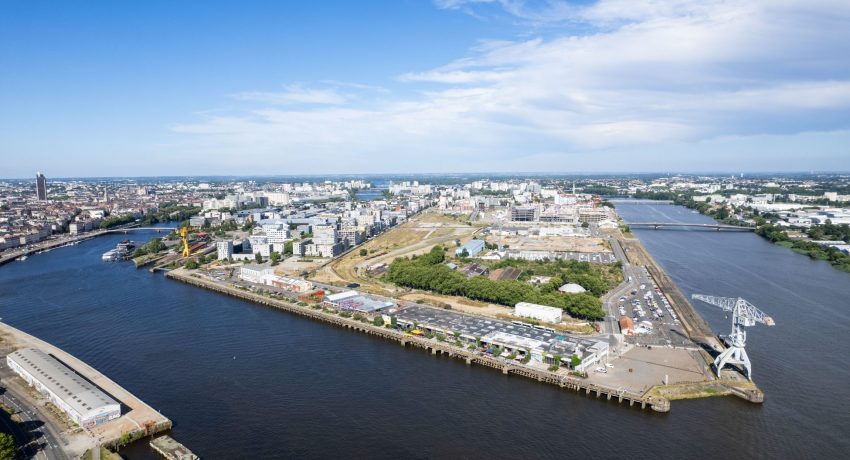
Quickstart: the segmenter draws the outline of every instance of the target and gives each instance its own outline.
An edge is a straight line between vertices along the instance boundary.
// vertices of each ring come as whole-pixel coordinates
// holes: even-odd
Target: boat
[[[15,260],[19,261],[23,261],[27,260],[28,256],[26,255],[22,255]]]
[[[121,260],[122,256],[121,257],[121,252],[117,249],[112,249],[108,251],[104,253],[103,252],[102,259],[104,261],[114,261]]]
[[[128,259],[131,255],[136,246],[134,242],[129,240],[125,240],[117,244],[116,248],[110,250],[106,252],[102,255],[102,261],[115,261],[124,260]]]

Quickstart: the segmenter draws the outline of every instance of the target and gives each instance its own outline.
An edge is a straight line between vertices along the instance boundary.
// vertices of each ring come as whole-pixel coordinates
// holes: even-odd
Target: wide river
[[[764,405],[753,405],[732,397],[673,402],[671,413],[659,414],[577,394],[425,352],[191,287],[122,263],[102,263],[99,256],[126,236],[107,236],[0,267],[0,315],[3,321],[55,344],[92,365],[175,421],[173,436],[205,458],[556,458],[593,456],[607,458],[845,458],[850,449],[850,399],[846,393],[850,379],[850,275],[768,243],[753,234],[700,231],[635,231],[687,296],[693,292],[744,297],[774,316],[778,326],[750,328],[748,347],[757,381],[766,394]],[[627,220],[705,222],[706,218],[679,206],[619,204],[617,209]],[[726,334],[731,322],[711,306],[697,306],[715,330]],[[131,459],[157,458],[144,442],[121,451]],[[142,242],[154,234],[136,234],[133,238]]]

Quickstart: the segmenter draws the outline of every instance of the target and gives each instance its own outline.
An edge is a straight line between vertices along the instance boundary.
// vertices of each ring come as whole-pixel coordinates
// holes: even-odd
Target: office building
[[[217,254],[217,260],[226,260],[232,258],[234,251],[234,246],[232,241],[226,241],[222,242],[216,242]]]
[[[37,196],[38,200],[46,200],[47,198],[46,183],[46,179],[44,175],[39,171],[36,176]]]

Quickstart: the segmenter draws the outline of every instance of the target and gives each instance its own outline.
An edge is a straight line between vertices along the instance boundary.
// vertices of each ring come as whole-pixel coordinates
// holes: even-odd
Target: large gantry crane
[[[180,237],[182,245],[182,257],[186,258],[190,256],[190,251],[188,243],[188,237],[189,231],[188,227],[182,227],[178,230],[178,234]]]
[[[722,368],[727,364],[735,364],[740,366],[748,379],[752,381],[752,373],[750,361],[745,350],[746,338],[746,331],[742,328],[754,326],[759,322],[768,326],[775,325],[773,319],[743,298],[734,298],[711,296],[699,294],[693,294],[692,299],[699,300],[718,307],[727,312],[732,312],[732,333],[725,338],[728,348],[715,359],[714,364],[718,377]]]

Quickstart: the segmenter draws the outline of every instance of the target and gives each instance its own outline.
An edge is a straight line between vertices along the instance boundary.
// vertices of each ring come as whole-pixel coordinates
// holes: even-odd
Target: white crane
[[[715,359],[714,364],[718,377],[722,368],[727,364],[737,364],[743,369],[748,379],[752,380],[751,364],[745,350],[746,334],[744,327],[750,327],[760,323],[770,326],[776,325],[772,318],[741,297],[736,298],[720,297],[697,294],[693,294],[692,299],[699,300],[718,307],[727,312],[732,312],[732,321],[733,327],[732,332],[726,339],[728,348]]]

